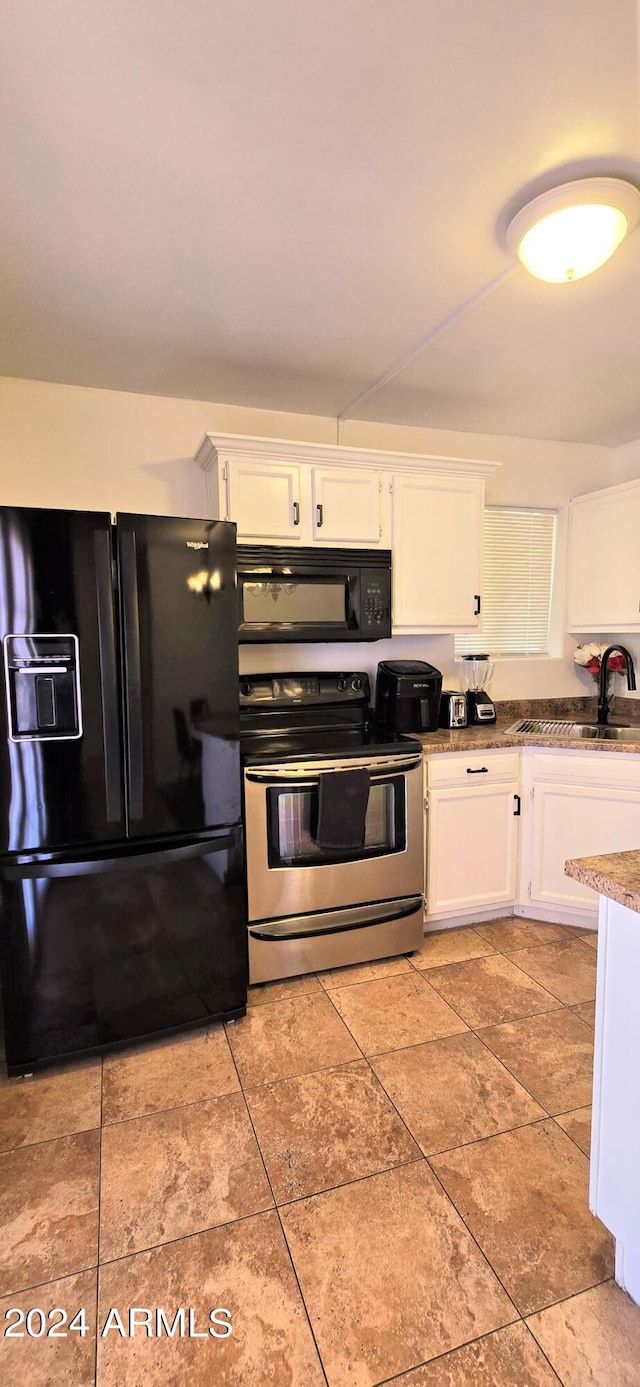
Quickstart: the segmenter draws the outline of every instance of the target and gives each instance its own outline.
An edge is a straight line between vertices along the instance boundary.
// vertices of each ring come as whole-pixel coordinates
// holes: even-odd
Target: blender
[[[466,694],[468,724],[496,723],[496,711],[495,706],[487,691],[494,672],[494,664],[487,654],[467,654],[462,657],[462,684]]]

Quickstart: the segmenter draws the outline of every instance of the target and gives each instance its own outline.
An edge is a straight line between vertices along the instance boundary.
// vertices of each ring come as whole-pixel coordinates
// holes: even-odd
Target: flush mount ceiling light
[[[536,197],[518,212],[510,223],[506,234],[507,248],[535,278],[556,283],[572,282],[592,273],[611,257],[624,238],[635,226],[640,216],[640,191],[630,183],[622,179],[605,177],[589,177],[561,185]]]

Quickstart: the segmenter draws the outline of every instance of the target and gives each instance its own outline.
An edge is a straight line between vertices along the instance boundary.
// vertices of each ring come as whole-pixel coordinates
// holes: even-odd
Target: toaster
[[[468,722],[467,713],[467,701],[464,693],[457,691],[445,691],[441,695],[439,718],[439,726],[450,728],[466,727]]]

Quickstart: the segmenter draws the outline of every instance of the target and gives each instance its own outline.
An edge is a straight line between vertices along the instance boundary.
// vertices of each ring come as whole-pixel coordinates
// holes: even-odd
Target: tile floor
[[[614,1285],[611,1236],[589,1213],[587,1193],[596,941],[560,926],[510,919],[429,935],[418,954],[252,989],[248,1016],[235,1024],[21,1081],[0,1081],[0,1326],[11,1307],[31,1312],[31,1336],[0,1338],[0,1379],[29,1387],[183,1387],[366,1387],[386,1383],[414,1387],[640,1387],[640,1310]],[[39,1338],[40,1315],[57,1309],[47,1327],[85,1307],[88,1333]],[[220,1339],[205,1334],[214,1308],[228,1309],[234,1332]],[[113,1309],[127,1330],[129,1307],[139,1307],[135,1336],[104,1328]],[[185,1333],[166,1334],[182,1306]],[[142,1311],[154,1311],[146,1333]]]

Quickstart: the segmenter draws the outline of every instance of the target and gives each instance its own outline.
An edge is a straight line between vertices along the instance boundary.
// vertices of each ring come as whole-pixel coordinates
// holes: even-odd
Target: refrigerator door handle
[[[95,532],[94,544],[99,652],[101,679],[101,697],[105,777],[106,818],[108,823],[119,822],[122,816],[122,790],[118,692],[110,535],[106,529]]]
[[[143,742],[142,692],[136,542],[135,531],[123,530],[120,534],[120,558],[126,687],[126,755],[128,770],[128,817],[130,822],[143,819],[143,779],[144,773]]]
[[[118,856],[92,857],[56,862],[45,862],[9,865],[3,868],[3,876],[9,880],[66,878],[141,869],[188,861],[213,854],[233,846],[237,839],[237,834],[232,831],[213,839],[172,848],[138,852],[127,852]]]

